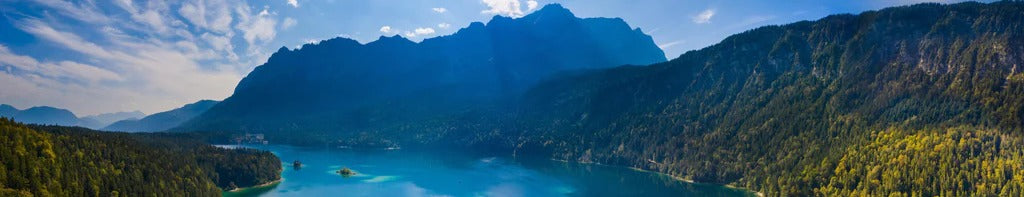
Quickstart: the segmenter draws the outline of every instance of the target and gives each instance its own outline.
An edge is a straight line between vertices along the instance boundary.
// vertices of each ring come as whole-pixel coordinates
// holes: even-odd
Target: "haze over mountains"
[[[91,125],[87,125],[84,127],[96,129],[104,127],[118,121],[125,120],[132,120],[141,118],[147,115],[137,110],[130,112],[117,112],[94,115],[79,118],[89,122],[93,122],[97,124]]]
[[[39,106],[28,108],[24,110],[20,110],[9,105],[3,104],[0,107],[0,116],[9,117],[17,121],[27,123],[72,126],[80,125],[83,122],[79,118],[70,111],[63,109],[45,106]]]
[[[139,118],[146,115],[138,111],[130,112],[120,112],[101,114],[83,117],[79,118],[71,111],[64,109],[46,106],[38,106],[20,110],[12,106],[4,104],[0,104],[0,117],[7,117],[23,123],[50,125],[75,126],[80,126],[89,128],[98,129],[119,120]]]
[[[641,65],[665,61],[664,55],[651,38],[639,29],[632,29],[623,20],[616,18],[577,18],[568,10],[554,3],[524,17],[515,19],[497,16],[487,23],[473,23],[452,35],[433,38],[416,43],[401,37],[382,37],[376,41],[364,44],[345,38],[337,38],[314,44],[308,44],[297,50],[282,48],[271,56],[267,63],[258,67],[240,82],[233,95],[197,118],[183,125],[177,130],[218,130],[268,132],[291,131],[316,132],[341,132],[380,127],[400,122],[416,122],[442,118],[481,105],[490,105],[500,100],[514,99],[522,92],[541,80],[563,71],[606,68],[628,64]]]
[[[219,102],[220,101],[206,100],[202,100],[197,102],[186,105],[182,107],[167,111],[153,114],[140,119],[128,119],[119,121],[102,128],[102,130],[109,131],[142,132],[148,132],[165,131],[193,118],[206,111]]]
[[[72,112],[68,110],[46,106],[39,106],[30,108],[23,110],[19,110],[10,105],[0,104],[0,117],[7,117],[19,122],[31,124],[68,126],[78,126],[92,129],[108,131],[135,132],[149,132],[164,131],[179,125],[184,122],[193,118],[204,112],[219,102],[211,100],[202,100],[197,102],[186,105],[182,107],[154,114],[147,116],[140,111],[110,113],[87,116],[79,118]]]

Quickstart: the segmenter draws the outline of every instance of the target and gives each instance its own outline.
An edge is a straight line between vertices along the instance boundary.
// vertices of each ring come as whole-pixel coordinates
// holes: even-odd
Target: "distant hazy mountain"
[[[220,101],[206,100],[203,100],[168,111],[153,114],[140,119],[131,119],[118,121],[102,129],[102,130],[113,131],[140,132],[148,132],[163,131],[178,125],[206,111],[219,102]]]
[[[79,118],[71,111],[64,109],[45,106],[39,106],[30,108],[23,110],[19,110],[10,105],[0,104],[0,116],[13,118],[15,121],[30,124],[73,126],[78,126],[96,129],[101,128],[119,120],[130,119],[136,119],[145,115],[141,112],[137,111],[131,112],[119,112],[87,116]]]
[[[9,117],[14,117],[12,116],[16,114],[21,111],[17,109],[10,105],[4,104],[0,104],[0,116]]]
[[[32,124],[56,125],[69,126],[80,126],[81,121],[69,110],[45,106],[39,106],[33,107],[23,110],[19,110],[10,105],[0,104],[0,116],[13,118],[15,121]]]
[[[101,114],[89,116],[81,117],[80,119],[82,122],[83,126],[95,129],[102,128],[120,120],[132,120],[141,118],[147,115],[139,111],[134,111],[130,112],[118,112]]]
[[[323,41],[318,44],[308,44],[297,50],[282,48],[271,56],[267,63],[258,67],[240,82],[233,95],[194,120],[182,125],[181,130],[272,131],[339,132],[381,127],[400,122],[427,121],[459,112],[471,106],[488,105],[497,100],[513,99],[530,86],[556,73],[573,70],[606,68],[630,64],[643,65],[666,61],[665,56],[649,36],[618,18],[577,18],[568,10],[558,5],[549,5],[531,14],[517,19],[497,16],[487,23],[473,23],[451,35],[427,39],[418,44],[398,36],[383,38],[363,45],[351,39],[339,38]]]

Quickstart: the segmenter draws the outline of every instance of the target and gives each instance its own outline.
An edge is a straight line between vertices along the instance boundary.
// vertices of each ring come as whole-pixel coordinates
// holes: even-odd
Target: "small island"
[[[356,175],[356,172],[346,167],[343,167],[343,168],[337,171],[337,173],[341,175],[346,178],[351,176]]]
[[[302,163],[298,160],[295,160],[293,163],[293,168],[296,169],[300,169],[302,167]]]

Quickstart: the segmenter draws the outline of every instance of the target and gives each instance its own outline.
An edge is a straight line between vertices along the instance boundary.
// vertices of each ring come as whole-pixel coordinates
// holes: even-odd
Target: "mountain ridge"
[[[583,19],[577,18],[560,5],[549,5],[522,18],[495,17],[487,23],[475,22],[453,34],[426,39],[417,43],[399,36],[383,36],[378,40],[362,44],[348,38],[334,38],[292,50],[282,47],[264,63],[240,81],[233,95],[207,112],[174,130],[212,130],[276,132],[297,129],[294,125],[306,125],[303,130],[315,130],[319,132],[334,132],[372,128],[384,122],[414,122],[449,116],[471,106],[492,105],[499,100],[512,99],[533,84],[558,72],[580,69],[612,67],[627,64],[639,65],[665,61],[664,53],[654,44],[653,39],[638,29],[632,29],[622,19],[591,18]]]
[[[70,126],[81,126],[89,124],[89,122],[80,119],[71,111],[64,109],[47,106],[35,106],[21,110],[18,109],[10,105],[4,104],[0,104],[0,116],[11,118],[21,122],[33,124],[55,125]]]
[[[220,101],[208,100],[200,100],[168,111],[156,113],[139,119],[132,119],[120,120],[102,128],[101,130],[110,131],[133,132],[150,132],[165,131],[193,118],[207,110],[218,103]]]
[[[143,117],[147,115],[137,110],[136,111],[126,112],[116,112],[99,114],[82,117],[78,118],[87,123],[83,123],[82,126],[89,128],[96,129],[102,128],[108,126],[113,123],[121,120],[125,120],[138,119]]]

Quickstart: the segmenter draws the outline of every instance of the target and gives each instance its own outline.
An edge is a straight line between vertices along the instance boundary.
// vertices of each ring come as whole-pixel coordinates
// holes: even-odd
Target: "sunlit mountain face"
[[[553,4],[520,18],[495,17],[487,23],[474,23],[452,35],[429,39],[416,43],[399,36],[387,37],[365,44],[343,38],[338,38],[304,46],[296,51],[283,48],[239,83],[233,95],[198,118],[182,126],[179,130],[217,130],[280,133],[285,131],[308,132],[336,131],[330,134],[350,135],[361,129],[378,129],[389,126],[457,116],[465,110],[488,109],[497,105],[505,105],[538,82],[560,73],[628,65],[643,65],[665,61],[664,55],[651,38],[639,29],[632,29],[621,19],[599,18],[580,19],[559,5]],[[296,124],[306,125],[302,127],[292,127]]]
[[[644,1],[629,2],[482,0],[441,2],[235,1],[31,1],[1,2],[0,45],[0,104],[0,127],[0,196],[436,196],[1021,196],[1024,191],[1024,75],[1019,74],[1024,55],[1024,2],[728,2]]]

